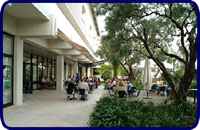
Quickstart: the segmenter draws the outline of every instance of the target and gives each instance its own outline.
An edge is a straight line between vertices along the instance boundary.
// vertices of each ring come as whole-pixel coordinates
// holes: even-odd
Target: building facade
[[[12,105],[19,105],[23,103],[23,85],[28,82],[30,89],[30,93],[34,93],[34,90],[40,89],[39,83],[44,75],[56,83],[56,90],[63,90],[63,79],[69,76],[75,76],[77,72],[82,76],[93,76],[93,72],[92,65],[96,62],[96,58],[94,55],[95,50],[94,48],[99,42],[99,31],[94,9],[87,3],[11,3],[5,6],[3,14],[3,103],[4,107]]]

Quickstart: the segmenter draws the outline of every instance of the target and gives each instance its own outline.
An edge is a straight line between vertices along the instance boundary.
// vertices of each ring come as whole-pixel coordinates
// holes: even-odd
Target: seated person
[[[74,80],[72,78],[69,83],[67,89],[66,87],[67,94],[69,94],[68,98],[69,98],[71,101],[73,97],[73,93],[75,89],[76,91],[75,83],[74,85]]]
[[[133,92],[137,92],[134,90],[133,84],[130,83],[130,81],[127,81],[127,90],[130,98],[130,96]]]
[[[115,90],[114,88],[115,96],[118,97],[119,97],[118,91],[125,91],[127,94],[127,90],[122,81],[120,81],[118,86],[117,86]]]
[[[168,83],[168,85],[166,89],[166,90],[167,95],[168,97],[171,92],[171,87]]]
[[[77,87],[78,91],[80,89],[85,89],[85,95],[82,95],[81,96],[82,99],[87,97],[88,92],[89,91],[89,87],[87,83],[83,81],[85,80],[82,78],[81,77],[81,82],[79,82]],[[85,97],[83,96],[87,96]]]
[[[43,76],[42,80],[41,83],[42,81],[42,86],[45,86],[45,88],[47,84],[46,79],[46,78],[47,77]]]
[[[86,80],[86,81],[88,85],[89,89],[88,93],[91,93],[92,89],[93,89],[89,79]]]
[[[151,90],[149,91],[154,92],[155,92],[155,91],[157,87],[156,83],[152,83]]]
[[[108,82],[107,86],[108,84],[108,89],[111,90],[113,90],[112,83],[111,85],[111,80],[109,78]]]
[[[163,85],[163,81],[161,79],[161,77],[160,77],[157,82],[156,85],[157,83],[157,95],[160,94],[160,87],[164,86]]]
[[[47,78],[46,79],[47,87],[50,88],[52,88],[54,85],[54,83]]]
[[[116,80],[114,79],[111,86],[114,87],[116,87]]]

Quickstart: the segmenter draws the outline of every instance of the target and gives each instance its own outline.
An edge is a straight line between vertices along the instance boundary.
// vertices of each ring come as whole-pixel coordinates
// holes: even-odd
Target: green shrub
[[[196,120],[197,114],[197,106],[192,106],[191,102],[182,102],[170,104],[169,105],[167,100],[166,100],[161,103],[157,105],[156,105],[152,102],[144,103],[146,102],[136,100],[134,101],[129,101],[121,100],[117,98],[104,97],[99,100],[94,108],[94,111],[91,113],[90,118],[88,125],[91,127],[189,127],[193,126]]]
[[[133,84],[136,88],[138,90],[143,90],[143,88],[144,90],[143,85],[141,81],[137,81],[135,80]]]

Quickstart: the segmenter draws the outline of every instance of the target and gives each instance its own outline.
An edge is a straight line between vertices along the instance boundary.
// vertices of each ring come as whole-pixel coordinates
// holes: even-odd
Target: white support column
[[[82,70],[82,74],[81,74],[82,76],[86,76],[86,67],[84,66],[83,65]],[[84,72],[84,75],[82,75],[83,74]]]
[[[69,68],[68,63],[66,63],[66,67],[64,68],[66,68],[65,73],[65,78],[69,77],[68,76],[67,73],[68,75],[68,66]]]
[[[78,62],[77,61],[73,63],[73,74],[75,77],[77,72],[78,74]]]
[[[70,66],[70,73],[71,79],[73,76],[73,68],[71,64]]]
[[[91,75],[91,71],[90,73],[91,69],[92,68],[88,67],[87,72],[87,76],[90,77]]]
[[[93,77],[93,68],[91,66],[91,77]]]
[[[24,46],[23,39],[21,37],[17,36],[15,36],[14,41],[14,64],[13,68],[14,66],[13,79],[13,101],[14,105],[19,105],[23,103],[23,81],[22,83],[23,79],[23,44]]]
[[[64,56],[60,55],[58,56],[57,57],[57,66],[56,71],[57,69],[56,80],[56,89],[59,90],[63,90],[63,81],[64,67]]]

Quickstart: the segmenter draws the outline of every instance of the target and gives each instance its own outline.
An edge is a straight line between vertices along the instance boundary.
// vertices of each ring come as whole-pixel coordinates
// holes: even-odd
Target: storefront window
[[[30,59],[31,55],[31,54],[24,52],[23,63],[31,63],[31,57]]]
[[[48,75],[51,80],[52,78],[52,59],[48,59]]]
[[[33,82],[36,81],[37,81],[37,66],[35,65],[33,65]],[[37,87],[37,84],[33,84],[33,89],[37,89],[38,85]]]
[[[47,58],[43,58],[43,76],[48,76],[47,73]]]
[[[12,82],[13,79],[11,78],[13,77],[12,74],[13,60],[12,62],[13,58],[12,60],[13,54],[13,47],[14,37],[10,35],[3,33],[3,105],[4,107],[10,105],[12,105],[13,101],[13,97],[12,93],[13,89]]]
[[[43,77],[42,72],[42,57],[40,55],[38,58],[38,67],[39,81],[43,80],[42,79],[42,75]]]
[[[37,65],[37,56],[35,55],[33,55],[32,60],[33,65]]]
[[[12,58],[8,57],[4,57],[3,55],[3,104],[7,104],[12,102]]]
[[[13,37],[9,35],[5,34],[3,34],[3,54],[6,54],[13,55]]]

